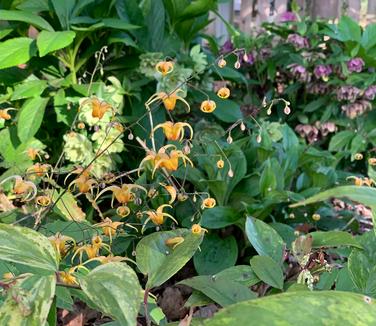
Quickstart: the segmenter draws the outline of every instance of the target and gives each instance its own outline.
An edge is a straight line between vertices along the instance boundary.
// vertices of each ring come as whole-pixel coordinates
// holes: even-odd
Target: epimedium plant
[[[358,216],[349,214],[337,221],[333,205],[300,209],[288,205],[333,186],[348,175],[337,168],[341,157],[303,143],[287,124],[267,117],[280,110],[287,117],[294,117],[297,100],[270,93],[260,105],[261,115],[243,109],[237,99],[237,84],[252,85],[238,69],[248,69],[249,54],[244,47],[234,48],[215,57],[191,41],[207,23],[207,14],[216,4],[209,1],[115,1],[109,7],[106,1],[52,2],[17,1],[9,3],[0,13],[7,23],[0,48],[19,49],[2,60],[3,125],[1,151],[4,172],[0,180],[0,253],[3,300],[0,310],[0,320],[5,324],[56,325],[56,308],[71,310],[75,299],[113,319],[108,325],[136,325],[136,319],[162,325],[168,323],[153,297],[170,278],[193,289],[186,306],[193,308],[213,303],[226,308],[204,324],[233,323],[253,315],[266,324],[271,321],[258,312],[265,307],[275,312],[271,319],[288,319],[302,299],[316,309],[309,312],[321,320],[343,317],[340,308],[334,316],[329,316],[337,299],[362,311],[362,323],[372,323],[375,317],[372,261],[372,250],[363,251],[373,240],[373,233],[368,232],[357,238],[346,232]],[[192,258],[195,274],[182,278],[176,275]],[[370,207],[370,202],[348,194],[352,188],[343,194]],[[313,322],[308,311],[301,322]],[[329,191],[312,200],[327,198]],[[58,151],[57,141],[64,143]],[[223,322],[223,315],[232,316]]]

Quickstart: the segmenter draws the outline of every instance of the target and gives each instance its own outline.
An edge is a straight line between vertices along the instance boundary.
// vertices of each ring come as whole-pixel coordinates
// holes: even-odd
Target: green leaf
[[[268,256],[275,260],[277,263],[281,263],[283,255],[284,249],[284,244],[282,239],[276,231],[270,226],[261,220],[250,217],[247,217],[246,226],[246,234],[249,240],[259,255],[264,256]]]
[[[76,35],[76,33],[72,31],[64,31],[58,32],[42,31],[38,36],[37,41],[37,45],[39,52],[39,56],[42,57],[51,52],[64,48],[72,43]]]
[[[72,14],[74,8],[76,4],[76,0],[63,0],[65,1],[57,0],[50,0],[54,10],[54,12],[57,16],[59,20],[61,26],[63,30],[66,30],[70,28],[70,21]]]
[[[371,325],[376,324],[376,303],[372,300],[368,300],[362,295],[347,292],[333,291],[302,291],[298,292],[291,292],[269,296],[259,299],[246,302],[242,302],[223,309],[213,317],[205,321],[204,326],[250,325],[250,320],[253,324],[262,326],[273,325],[305,325],[309,326],[322,325]]]
[[[373,225],[376,225],[376,189],[371,187],[345,186],[342,186],[334,188],[322,192],[307,199],[294,204],[290,205],[290,207],[296,207],[300,206],[314,203],[332,198],[339,198],[346,197],[352,200],[360,203],[371,208],[372,212]],[[376,229],[374,228],[374,229],[376,233]]]
[[[11,100],[16,100],[28,98],[33,97],[39,97],[42,93],[47,87],[47,81],[43,80],[32,80],[30,81],[24,82],[16,85],[14,89],[14,91],[12,95]]]
[[[269,159],[265,162],[265,166],[262,172],[259,183],[259,186],[261,194],[265,197],[273,190],[277,189],[277,176],[274,169],[272,167],[271,162]]]
[[[209,275],[217,273],[227,268],[232,266],[236,263],[238,255],[238,249],[236,240],[233,236],[229,236],[225,238],[221,238],[216,234],[208,234],[204,239],[200,248],[201,250],[195,253],[193,261],[195,268],[199,275]]]
[[[376,45],[376,24],[374,23],[372,24],[368,24],[365,29],[363,33],[361,41],[361,45],[367,50],[371,49],[372,47]]]
[[[349,146],[351,141],[354,137],[355,136],[354,132],[349,130],[345,130],[337,133],[331,138],[329,145],[329,151],[334,151],[336,152],[341,151]]]
[[[313,240],[312,246],[313,248],[326,247],[349,246],[356,247],[362,249],[362,247],[356,239],[350,234],[346,232],[342,231],[327,231],[325,232],[319,231],[310,233],[308,234],[312,236]]]
[[[28,23],[39,28],[50,31],[54,31],[53,27],[45,20],[41,17],[28,11],[14,10],[0,10],[0,20],[9,21],[19,21],[21,22]]]
[[[39,129],[42,123],[45,110],[47,104],[50,98],[35,97],[28,100],[24,103],[20,111],[18,120],[17,129],[17,134],[22,143],[23,142],[27,141],[35,135]]]
[[[59,259],[56,251],[48,239],[40,233],[28,228],[4,224],[0,224],[0,260],[27,265],[48,272],[56,272],[58,269],[58,263]]]
[[[226,278],[218,278],[215,276],[211,276],[208,275],[204,276],[198,276],[188,279],[181,281],[180,283],[191,287],[196,290],[200,291],[208,297],[222,306],[230,305],[238,302],[252,299],[256,298],[256,294],[251,291],[248,287],[239,283],[235,282],[230,279]]]
[[[250,260],[250,264],[252,269],[259,279],[267,284],[279,289],[283,289],[283,283],[284,279],[283,272],[279,264],[278,264],[271,258],[267,256],[255,256]]]
[[[97,267],[79,281],[83,291],[92,302],[94,302],[100,311],[111,316],[122,325],[126,326],[137,325],[136,321],[140,304],[142,301],[142,289],[139,283],[136,273],[129,266],[124,263],[116,262],[113,262]]]
[[[211,229],[217,229],[225,227],[234,224],[238,221],[240,217],[237,211],[230,207],[222,206],[216,206],[215,208],[209,209],[204,210],[202,216],[201,221],[201,225],[206,228]]]
[[[0,325],[25,326],[37,326],[46,325],[47,316],[48,316],[55,292],[56,280],[55,275],[43,276],[29,274],[29,275],[22,279],[17,280],[15,285],[12,286],[5,301],[0,308]]]
[[[213,112],[214,116],[220,120],[227,123],[232,123],[239,120],[243,118],[240,108],[240,105],[233,101],[228,99],[224,100],[225,99],[220,99],[217,97],[213,99],[216,103],[216,108]]]
[[[249,265],[236,265],[238,266],[233,266],[226,269],[220,272],[215,275],[216,278],[226,278],[236,282],[240,283],[249,287],[258,283],[260,280],[253,271]]]
[[[64,194],[64,189],[58,188],[60,189],[51,190],[50,192],[52,196],[52,201],[57,202],[54,208],[55,212],[67,220],[72,221],[81,221],[85,220],[86,216],[82,209],[78,206],[77,201],[73,194],[67,190]]]
[[[177,229],[172,231],[157,232],[144,237],[138,244],[136,248],[136,255],[138,267],[142,273],[148,275],[148,281],[146,287],[151,288],[160,285],[166,281],[182,268],[192,257],[202,242],[203,235],[192,234],[190,230],[186,229]],[[173,249],[165,245],[166,240],[175,237],[183,237],[184,241]]]
[[[10,39],[0,43],[0,69],[12,67],[21,64],[25,63],[35,54],[35,50],[33,46],[33,39],[24,37],[19,37],[21,38],[16,38]]]

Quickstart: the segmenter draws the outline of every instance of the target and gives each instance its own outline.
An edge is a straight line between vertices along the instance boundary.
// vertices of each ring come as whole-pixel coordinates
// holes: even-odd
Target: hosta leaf
[[[49,53],[63,48],[67,46],[72,43],[75,37],[76,33],[72,31],[51,32],[47,31],[42,31],[38,36],[37,41],[37,45],[39,52],[40,57],[42,57]]]
[[[283,272],[280,266],[274,260],[267,256],[255,256],[250,260],[250,264],[252,269],[259,279],[268,284],[276,288],[281,289],[283,288],[283,282],[284,278],[283,276]]]
[[[146,287],[151,288],[160,285],[166,281],[182,268],[192,257],[198,248],[202,241],[203,235],[192,234],[190,230],[186,229],[177,229],[172,231],[158,232],[149,235],[143,238],[138,244],[136,248],[136,255],[138,267],[142,273],[148,275],[148,281]],[[183,237],[185,240],[173,249],[165,244],[166,240],[175,237]]]
[[[10,290],[5,301],[0,308],[0,325],[25,326],[38,326],[45,325],[46,321],[55,292],[56,283],[56,279],[55,275],[44,276],[34,275],[30,275],[23,279],[18,280],[16,284]]]
[[[308,326],[325,325],[364,325],[364,326],[376,324],[376,303],[362,295],[348,292],[332,291],[321,291],[315,292],[301,291],[274,295],[233,305],[223,309],[212,318],[208,319],[203,325],[207,326],[250,325],[250,320],[254,325],[263,326],[275,325],[284,326],[293,326],[304,325]]]
[[[19,139],[23,142],[27,141],[35,135],[39,129],[41,125],[43,118],[46,106],[49,98],[34,97],[30,99],[25,102],[20,111],[19,118],[17,126],[17,132]]]
[[[3,260],[30,266],[42,270],[50,272],[56,272],[58,269],[58,257],[54,248],[45,236],[33,230],[28,228],[4,224],[0,224],[0,260]]]
[[[246,233],[249,240],[259,255],[264,256],[268,256],[275,260],[279,264],[282,260],[284,248],[284,244],[282,239],[276,231],[270,226],[261,220],[250,217],[247,217],[246,226]]]
[[[113,317],[120,325],[127,326],[136,325],[136,321],[140,304],[142,301],[142,289],[139,283],[136,273],[129,266],[124,263],[116,262],[112,262],[98,267],[93,270],[86,276],[80,280],[80,284],[84,292],[87,296],[97,307],[100,311]]]
[[[20,64],[26,63],[34,54],[35,50],[32,45],[34,39],[23,37],[18,38],[14,38],[0,43],[0,69],[8,68],[11,67],[16,66]]]

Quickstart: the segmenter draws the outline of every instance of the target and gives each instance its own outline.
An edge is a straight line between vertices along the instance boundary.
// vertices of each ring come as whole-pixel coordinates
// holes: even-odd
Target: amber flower
[[[219,89],[217,93],[218,97],[220,97],[222,99],[227,99],[230,95],[230,89],[226,87],[223,87]]]
[[[159,124],[154,128],[153,132],[158,129],[162,128],[167,140],[174,141],[182,141],[184,137],[184,128],[186,127],[189,129],[190,133],[190,139],[192,139],[193,135],[193,130],[191,126],[187,123],[180,122],[174,123],[170,121],[167,121],[167,122]]]
[[[164,76],[172,72],[174,68],[173,62],[169,61],[162,61],[158,63],[157,63],[156,67],[155,67],[157,71],[163,75]]]
[[[213,112],[216,108],[216,103],[214,101],[210,100],[206,100],[201,103],[200,110],[205,113],[209,113]]]
[[[205,199],[204,199],[202,203],[202,206],[200,206],[204,209],[205,208],[210,208],[208,209],[215,207],[216,205],[216,200],[213,198],[209,197]]]

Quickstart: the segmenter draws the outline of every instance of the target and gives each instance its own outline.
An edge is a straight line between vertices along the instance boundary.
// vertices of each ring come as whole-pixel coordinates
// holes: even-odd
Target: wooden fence
[[[291,0],[230,0],[219,4],[219,13],[229,22],[235,25],[241,30],[245,32],[249,32],[261,25],[262,22],[269,21],[276,21],[280,18],[281,14],[291,9]],[[364,25],[376,21],[376,0],[296,0],[301,9],[300,16],[309,16],[313,18],[318,18],[337,19],[344,14],[350,16]],[[221,20],[213,16],[215,20],[209,28],[210,32],[218,37],[227,37],[227,31],[225,26]]]

